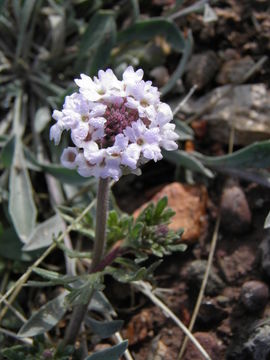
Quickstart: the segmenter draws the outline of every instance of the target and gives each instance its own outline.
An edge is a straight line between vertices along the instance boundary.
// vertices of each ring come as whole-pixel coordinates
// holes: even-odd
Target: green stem
[[[96,222],[95,239],[94,244],[92,261],[89,273],[93,272],[102,259],[106,241],[106,226],[108,209],[109,189],[109,178],[105,179],[100,179],[99,184],[97,198]],[[63,347],[69,344],[74,344],[75,341],[79,333],[82,323],[87,312],[88,306],[90,302],[93,295],[94,291],[92,291],[88,299],[87,303],[83,305],[79,305],[75,306],[72,314],[71,319],[66,330],[65,336],[62,344],[60,345]]]

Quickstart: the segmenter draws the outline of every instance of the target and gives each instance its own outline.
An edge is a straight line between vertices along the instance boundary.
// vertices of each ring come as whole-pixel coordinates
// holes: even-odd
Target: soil
[[[207,218],[208,226],[188,248],[185,252],[166,257],[156,273],[157,287],[166,289],[163,300],[172,311],[188,326],[200,288],[201,280],[195,270],[203,268],[208,256],[217,215],[221,210],[221,223],[211,273],[217,275],[221,285],[218,287],[210,275],[209,282],[214,282],[204,296],[193,332],[198,340],[208,352],[212,360],[231,359],[270,359],[268,319],[270,314],[270,305],[268,289],[270,282],[270,273],[267,260],[270,259],[269,231],[264,228],[264,221],[270,209],[270,189],[244,180],[226,178],[221,174],[217,174],[214,180],[207,180],[201,176],[194,176],[195,185],[205,185],[208,193]],[[202,21],[202,14],[194,13],[179,19],[177,23],[182,29],[191,28],[194,36],[194,54],[199,55],[211,50],[212,61],[216,57],[215,74],[208,70],[209,63],[205,61],[206,66],[201,67],[194,81],[189,69],[184,79],[184,86],[190,86],[202,78],[201,85],[194,97],[206,94],[219,85],[219,78],[226,78],[219,75],[223,65],[229,61],[249,56],[255,63],[263,56],[270,53],[270,25],[269,2],[261,0],[247,1],[225,0],[215,1],[212,6],[218,16],[218,21],[206,24]],[[155,306],[140,293],[132,294],[128,290],[120,300],[117,296],[119,287],[112,302],[118,311],[119,317],[125,319],[124,337],[129,339],[129,349],[136,360],[165,359],[170,360],[177,359],[184,336],[180,329]],[[113,189],[121,209],[131,213],[147,201],[165,185],[173,182],[175,178],[175,168],[164,160],[156,164],[148,164],[144,167],[142,177],[129,176],[121,180]],[[199,132],[193,144],[196,150],[213,155],[227,152],[227,147],[220,143],[209,140],[206,127],[203,133]],[[260,70],[251,77],[248,83],[264,83],[269,86],[270,80],[269,57]],[[203,358],[189,342],[183,359],[199,359]],[[163,11],[166,5],[170,5],[173,1],[152,1],[153,13],[158,14]],[[240,198],[244,199],[236,211],[234,205],[235,191],[241,193]],[[114,285],[110,284],[106,289],[111,298]],[[199,118],[195,122],[203,124],[203,119]],[[186,6],[195,2],[186,0]],[[208,71],[211,76],[207,79]]]

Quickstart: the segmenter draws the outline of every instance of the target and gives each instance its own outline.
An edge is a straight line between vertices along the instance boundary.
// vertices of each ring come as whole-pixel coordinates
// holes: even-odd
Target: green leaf
[[[2,350],[0,350],[0,355],[3,355],[6,359],[11,360],[25,360],[25,350],[26,346],[24,345],[17,345],[10,348],[6,348]]]
[[[2,150],[1,155],[1,161],[4,167],[8,167],[7,168],[11,166],[14,154],[15,149],[15,145],[16,141],[15,142],[15,137],[11,137],[6,143]]]
[[[4,230],[0,237],[0,256],[7,259],[23,261],[28,262],[33,261],[33,254],[23,252],[22,250],[23,244],[20,240],[17,234],[13,228],[9,228]]]
[[[75,170],[65,168],[61,166],[55,165],[48,165],[42,164],[41,166],[43,170],[53,176],[58,180],[65,183],[73,185],[81,185],[87,183],[85,182],[94,181],[96,180],[93,178],[88,178],[80,176]]]
[[[158,218],[159,218],[164,210],[168,204],[168,199],[165,195],[164,197],[160,199],[156,205],[154,212],[153,217]]]
[[[270,212],[269,212],[265,220],[264,227],[265,228],[269,228],[270,226]]]
[[[209,157],[198,153],[194,153],[194,156],[206,165],[215,168],[223,167],[230,168],[270,168],[270,140],[265,140],[267,141],[256,142],[246,147],[231,154],[222,156],[214,157]]]
[[[60,295],[47,303],[43,306],[34,314],[30,318],[27,322],[23,325],[18,334],[19,337],[32,337],[37,335],[42,334],[50,330],[61,320],[64,315],[66,311],[65,303],[66,291]]]
[[[162,96],[166,95],[174,86],[176,83],[182,76],[186,68],[187,63],[192,51],[193,44],[193,40],[191,32],[190,31],[187,38],[184,42],[184,45],[183,54],[176,69],[170,78],[166,85],[163,86],[160,91],[161,91]]]
[[[129,235],[131,239],[137,239],[141,237],[142,231],[144,227],[144,224],[140,222],[137,222],[131,231],[130,235]],[[138,221],[138,218],[137,219]]]
[[[52,244],[54,235],[56,237],[59,233],[64,231],[65,227],[64,223],[60,215],[56,213],[56,215],[41,223],[35,228],[25,244],[23,248],[24,251],[30,251],[50,246]]]
[[[128,346],[128,341],[126,340],[116,345],[111,347],[112,348],[102,350],[97,352],[92,355],[88,356],[85,360],[119,360],[119,359],[123,354],[127,348]]]
[[[32,188],[28,172],[26,169],[25,161],[23,151],[23,146],[20,139],[17,137],[15,145],[15,151],[12,163],[9,182],[9,212],[16,231],[19,236],[21,241],[25,243],[31,234],[35,227],[37,212],[33,198]]]
[[[186,250],[187,246],[186,244],[177,244],[173,245],[169,245],[167,246],[167,250],[172,251],[170,252],[174,252],[181,251],[182,252]]]
[[[178,151],[170,151],[172,152],[165,151],[163,152],[166,159],[171,162],[178,166],[182,166],[193,171],[195,171],[201,173],[206,176],[211,178],[215,176],[214,175],[210,170],[205,167],[204,167],[203,163],[192,154],[181,150],[176,150]]]
[[[87,317],[85,321],[88,326],[90,327],[92,331],[96,334],[102,339],[108,338],[117,332],[122,328],[124,322],[122,320],[106,321],[98,321],[90,317]]]
[[[82,37],[79,47],[79,51],[77,61],[75,67],[78,71],[82,71],[82,69],[92,75],[95,73],[105,65],[116,40],[116,26],[113,12],[108,10],[106,11],[102,10],[95,13],[95,14],[91,19]]]
[[[158,17],[160,18],[150,18],[152,19],[138,21],[125,30],[119,32],[117,40],[118,44],[127,43],[134,41],[148,41],[152,39],[157,36],[163,36],[175,51],[180,52],[184,51],[185,45],[185,41],[183,36],[176,24],[171,21],[164,18]]]

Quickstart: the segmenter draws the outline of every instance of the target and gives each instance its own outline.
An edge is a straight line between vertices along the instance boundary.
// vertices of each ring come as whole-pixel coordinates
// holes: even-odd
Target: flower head
[[[97,77],[92,78],[81,73],[81,79],[74,79],[80,91],[66,97],[62,111],[55,110],[52,115],[56,123],[50,128],[50,139],[59,144],[63,130],[70,131],[72,141],[75,146],[64,149],[61,159],[63,166],[72,169],[76,169],[81,176],[87,177],[92,176],[104,178],[110,177],[118,181],[123,173],[137,173],[140,165],[150,160],[158,161],[162,158],[161,147],[167,150],[176,150],[178,136],[175,131],[175,125],[170,122],[173,117],[170,107],[166,104],[160,101],[160,94],[157,88],[152,85],[151,81],[142,80],[144,72],[140,69],[136,71],[130,66],[124,71],[122,81],[118,80],[111,69],[100,70]]]

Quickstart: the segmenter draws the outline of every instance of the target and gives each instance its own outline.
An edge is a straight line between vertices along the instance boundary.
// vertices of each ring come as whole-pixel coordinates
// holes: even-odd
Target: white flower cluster
[[[57,145],[60,141],[63,130],[70,130],[72,142],[75,146],[64,149],[61,159],[63,166],[72,169],[77,169],[78,173],[85,177],[93,176],[104,178],[111,177],[117,181],[123,173],[137,172],[141,164],[151,160],[156,161],[162,159],[161,147],[167,150],[173,150],[177,149],[176,141],[179,137],[174,131],[175,125],[170,123],[173,117],[171,109],[167,104],[160,101],[160,94],[157,88],[152,86],[151,81],[142,80],[144,72],[140,69],[136,71],[130,66],[124,71],[122,81],[118,80],[111,69],[101,70],[93,80],[88,76],[81,74],[81,78],[74,80],[79,87],[79,92],[66,97],[62,112],[55,110],[52,116],[57,122],[51,127],[50,137]]]

